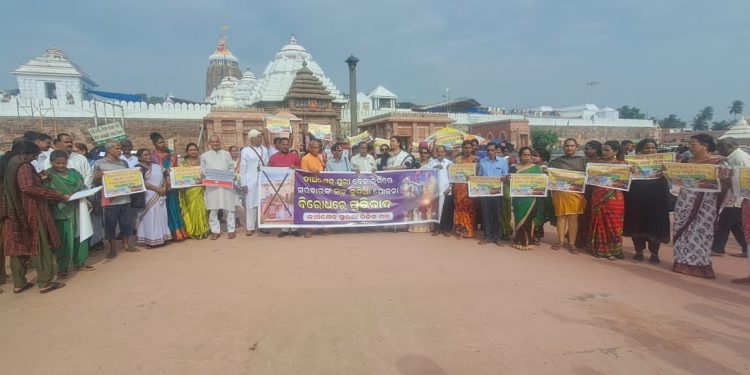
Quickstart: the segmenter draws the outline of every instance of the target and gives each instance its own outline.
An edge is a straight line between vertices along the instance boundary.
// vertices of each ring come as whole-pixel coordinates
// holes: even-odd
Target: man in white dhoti
[[[221,226],[219,218],[219,210],[223,210],[227,214],[226,219],[228,236],[229,240],[235,238],[235,211],[236,199],[234,188],[210,187],[205,188],[204,198],[206,209],[209,210],[209,225],[212,233],[210,239],[215,240],[220,236],[221,230]],[[234,171],[234,163],[229,152],[221,148],[221,140],[217,135],[213,135],[209,139],[210,150],[202,154],[200,159],[201,169],[205,173],[205,169],[214,169],[232,172]]]
[[[240,186],[242,190],[246,195],[246,236],[252,236],[256,229],[258,217],[259,193],[258,181],[261,167],[268,165],[269,157],[268,149],[262,145],[262,135],[260,131],[253,129],[248,132],[248,137],[250,141],[250,145],[242,149],[241,153],[240,168]]]

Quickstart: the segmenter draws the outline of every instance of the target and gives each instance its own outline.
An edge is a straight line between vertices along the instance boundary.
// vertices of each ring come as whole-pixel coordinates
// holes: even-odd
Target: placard
[[[233,170],[229,170],[213,169],[208,168],[203,171],[204,177],[202,181],[202,185],[208,187],[234,188],[234,184],[235,174]]]
[[[146,190],[142,174],[140,168],[131,168],[122,170],[104,171],[102,178],[103,194],[105,198],[111,198],[119,196],[128,195],[143,192]]]
[[[477,163],[454,163],[448,166],[449,181],[452,183],[468,183],[468,176],[476,176]]]
[[[265,120],[265,126],[267,130],[271,133],[291,133],[292,131],[291,124],[289,119],[276,117],[267,117]]]
[[[95,144],[99,146],[104,145],[107,141],[111,140],[116,141],[121,141],[127,139],[127,135],[124,128],[120,122],[116,122],[106,124],[97,126],[89,127],[88,131]]]
[[[585,186],[586,176],[585,172],[565,170],[563,169],[547,168],[548,178],[547,186],[548,190],[555,191],[581,193],[585,193]]]
[[[750,199],[750,167],[743,167],[735,166],[733,169],[733,191],[735,195],[739,198]]]
[[[683,188],[695,191],[710,192],[720,192],[721,188],[720,182],[718,176],[718,170],[717,165],[713,164],[679,163],[665,163],[665,174],[669,180],[673,187]]]
[[[501,177],[475,176],[468,176],[468,189],[469,197],[494,197],[503,195],[503,183]]]
[[[657,179],[663,176],[658,172],[662,169],[665,162],[675,162],[675,153],[657,153],[655,154],[650,154],[628,155],[625,156],[625,161],[636,167],[636,171],[632,173],[632,180]]]
[[[310,134],[314,137],[319,140],[324,140],[328,141],[332,140],[332,132],[331,127],[332,126],[328,125],[309,123],[307,126],[307,130],[309,134]]]
[[[363,132],[351,137],[348,137],[349,144],[353,146],[357,145],[362,142],[364,141],[368,142],[372,140],[372,139],[368,131]]]
[[[547,193],[548,176],[546,174],[518,173],[514,173],[510,175],[510,193],[511,197],[546,197]]]
[[[197,186],[201,186],[201,179],[202,175],[200,166],[191,166],[187,167],[172,167],[170,170],[170,174],[171,188],[176,189],[192,187]]]
[[[629,190],[631,179],[631,166],[627,164],[616,164],[588,163],[586,170],[586,183],[589,185],[625,191]]]

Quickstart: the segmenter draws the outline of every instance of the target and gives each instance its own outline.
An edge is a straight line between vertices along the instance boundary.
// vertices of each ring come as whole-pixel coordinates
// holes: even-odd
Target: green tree
[[[535,149],[546,149],[555,146],[558,142],[559,138],[559,134],[555,132],[548,130],[531,130],[532,147]]]
[[[626,105],[617,109],[620,114],[620,118],[625,119],[645,119],[647,114],[641,113],[640,109],[636,107],[630,107]]]
[[[707,106],[700,111],[694,118],[692,124],[692,129],[695,131],[704,131],[709,129],[709,122],[713,119],[714,110],[712,106]]]
[[[154,96],[150,96],[147,101],[149,105],[150,104],[162,104],[165,100],[165,98],[161,97]]]
[[[716,131],[717,130],[728,130],[733,124],[734,126],[735,121],[732,121],[723,120],[716,122],[716,121],[712,123],[711,129]]]
[[[663,119],[658,121],[658,125],[659,124],[661,128],[683,128],[686,126],[686,122],[683,121],[679,118],[678,118],[676,114],[670,114],[669,116]]]
[[[738,116],[742,114],[744,109],[744,103],[740,100],[734,100],[729,108],[730,110],[729,112],[731,116],[732,114],[735,120],[736,120]]]

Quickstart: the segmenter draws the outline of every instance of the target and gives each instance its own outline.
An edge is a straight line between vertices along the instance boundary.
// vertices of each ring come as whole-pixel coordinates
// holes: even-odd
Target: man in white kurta
[[[234,188],[210,187],[206,187],[204,195],[206,209],[209,210],[209,224],[212,234],[211,239],[217,239],[221,232],[221,227],[219,217],[219,210],[225,211],[227,215],[226,219],[228,235],[229,239],[234,238],[236,229],[235,212],[236,199]],[[218,136],[215,135],[210,137],[209,142],[211,149],[201,155],[201,170],[212,169],[234,172],[234,163],[229,152],[221,148],[221,142]]]
[[[258,217],[259,193],[259,188],[258,184],[261,167],[268,165],[269,157],[268,149],[262,145],[262,135],[257,129],[253,129],[248,132],[248,137],[250,140],[250,145],[242,149],[240,159],[240,186],[246,195],[246,236],[252,236],[256,229]]]
[[[445,146],[439,144],[436,149],[437,157],[430,160],[428,167],[437,170],[437,174],[439,197],[439,211],[438,219],[442,218],[444,202],[446,198],[446,194],[450,188],[450,183],[448,173],[448,166],[453,163],[445,158],[446,152]]]

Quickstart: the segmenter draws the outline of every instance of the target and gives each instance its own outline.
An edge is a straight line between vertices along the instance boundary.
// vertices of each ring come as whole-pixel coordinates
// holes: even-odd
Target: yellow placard
[[[510,175],[510,193],[511,197],[546,197],[547,193],[547,186],[548,178],[546,174],[519,173],[515,173]]]
[[[277,117],[269,117],[265,119],[265,126],[267,130],[271,133],[291,133],[292,131],[291,124],[289,119]]]
[[[192,166],[190,167],[174,167],[170,169],[170,173],[171,187],[174,189],[184,188],[196,186],[200,186],[201,182],[201,166]]]
[[[364,132],[358,134],[354,136],[348,137],[349,144],[353,146],[365,141],[369,142],[371,139],[371,137],[368,131],[364,131]]]
[[[586,174],[583,172],[552,168],[547,168],[548,178],[547,186],[548,190],[568,192],[583,193],[585,189]]]
[[[733,191],[738,197],[746,199],[750,199],[750,167],[739,167],[735,166],[733,176],[734,184]]]
[[[587,165],[586,176],[586,183],[589,185],[598,186],[613,189],[627,191],[629,190],[631,178],[631,167],[627,164],[612,164],[590,163]]]
[[[146,190],[144,183],[143,176],[139,168],[129,168],[131,169],[126,169],[104,172],[102,177],[103,193],[104,197],[109,198],[120,196],[133,194],[142,192]]]
[[[307,126],[307,130],[309,134],[310,134],[314,137],[319,140],[328,140],[328,141],[332,140],[332,132],[331,127],[332,126],[328,125],[309,123]]]
[[[476,175],[476,163],[455,163],[448,166],[448,170],[449,180],[452,183],[468,183],[468,177]]]
[[[483,197],[502,196],[503,184],[501,177],[475,176],[468,176],[468,191],[470,197]]]
[[[660,172],[665,162],[675,162],[675,153],[657,153],[655,154],[626,155],[625,160],[627,163],[636,167],[635,171],[632,175],[632,179],[636,180],[645,179],[657,179],[661,177]]]
[[[712,164],[678,163],[664,163],[665,170],[665,174],[674,187],[683,188],[696,191],[711,192],[719,192],[721,189],[720,182],[718,178],[718,169],[716,165]]]

